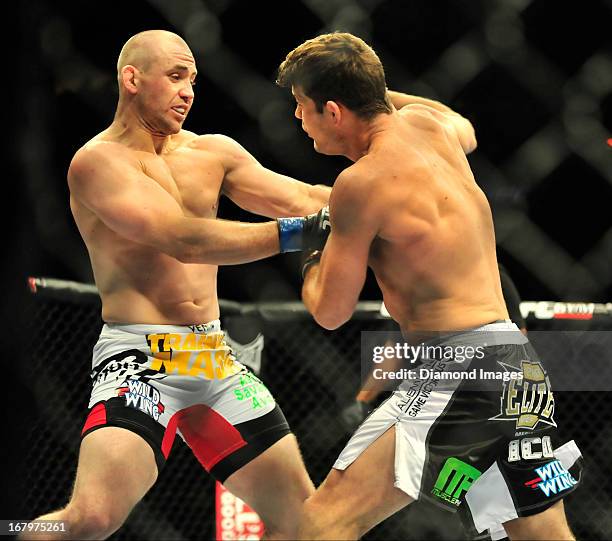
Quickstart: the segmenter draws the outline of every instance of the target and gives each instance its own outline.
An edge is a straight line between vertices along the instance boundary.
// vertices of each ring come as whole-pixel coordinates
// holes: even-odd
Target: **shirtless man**
[[[270,217],[302,215],[315,212],[327,204],[330,188],[305,184],[265,169],[238,143],[221,135],[198,136],[181,128],[194,100],[195,60],[188,46],[178,35],[163,31],[149,31],[133,36],[122,49],[118,61],[119,104],[112,125],[83,146],[74,156],[68,174],[73,215],[89,252],[102,303],[103,330],[94,349],[90,411],[84,427],[74,491],[66,508],[37,519],[66,521],[69,538],[101,539],[115,532],[152,485],[170,452],[177,430],[206,469],[236,495],[253,507],[265,523],[267,538],[295,539],[302,502],[314,491],[293,436],[278,405],[261,382],[235,360],[220,330],[216,287],[217,265],[242,263],[305,247],[325,236],[323,214],[254,224],[215,220],[221,192],[245,209]]]
[[[388,382],[382,379],[376,379],[371,370],[361,388],[352,402],[342,410],[341,417],[345,425],[352,432],[365,418],[373,408],[373,403],[380,401],[383,391],[387,390]],[[523,334],[527,333],[525,320],[520,311],[520,295],[512,279],[503,265],[499,264],[499,269],[502,295],[511,321],[517,325]],[[385,358],[381,364],[373,362],[372,369],[380,368],[386,371],[394,371],[402,367],[402,359],[395,357]],[[389,333],[398,331],[394,321],[385,321],[382,326]],[[389,347],[395,347],[395,342],[390,338],[385,341],[384,346]],[[377,331],[382,334],[383,330]]]
[[[489,529],[494,539],[504,535],[503,528],[514,539],[571,539],[561,498],[573,490],[579,478],[579,452],[573,440],[561,446],[555,429],[553,396],[546,373],[524,335],[509,321],[500,286],[492,214],[486,198],[475,182],[465,155],[477,147],[471,123],[439,102],[387,91],[383,68],[374,51],[360,39],[347,33],[332,33],[309,40],[289,53],[280,67],[277,83],[291,89],[297,103],[295,114],[319,153],[345,156],[355,162],[336,178],[330,199],[331,233],[323,252],[313,253],[304,264],[303,301],[318,323],[328,329],[336,329],[350,318],[365,280],[368,265],[373,269],[390,313],[408,338],[435,335],[431,343],[441,347],[477,346],[482,355],[463,361],[434,353],[422,363],[438,375],[476,369],[509,371],[523,376],[519,383],[496,382],[492,393],[456,378],[443,383],[435,379],[407,380],[357,429],[323,484],[306,503],[299,535],[300,539],[355,539],[420,496],[451,510],[465,511],[468,526],[480,532]]]

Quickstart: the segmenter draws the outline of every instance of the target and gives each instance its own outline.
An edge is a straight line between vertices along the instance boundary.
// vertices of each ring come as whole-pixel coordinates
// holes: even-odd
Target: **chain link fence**
[[[116,58],[126,38],[141,30],[163,27],[183,35],[195,55],[202,80],[186,128],[197,133],[222,133],[235,139],[269,168],[308,182],[331,184],[346,163],[317,154],[292,113],[294,105],[290,94],[274,85],[275,70],[288,52],[304,40],[332,30],[351,31],[371,44],[382,59],[391,89],[438,99],[472,120],[480,147],[468,157],[475,177],[492,205],[498,247],[523,297],[607,300],[612,294],[612,224],[609,210],[612,193],[609,138],[612,131],[612,58],[609,53],[612,3],[608,0],[551,3],[544,0],[433,1],[427,0],[292,0],[275,3],[274,17],[266,17],[265,3],[241,0],[133,0],[124,4],[120,19],[112,2],[93,2],[90,6],[98,24],[91,25],[91,13],[72,0],[31,0],[14,3],[20,18],[16,20],[22,40],[15,49],[22,53],[20,78],[32,82],[14,100],[26,105],[15,120],[19,182],[31,194],[26,206],[33,218],[21,227],[34,227],[36,239],[31,239],[34,272],[52,272],[83,281],[92,280],[90,263],[67,206],[66,170],[74,151],[112,119],[117,101]],[[300,258],[251,263],[246,279],[238,268],[220,268],[220,295],[252,300],[298,298]],[[254,218],[221,198],[219,217],[250,221]],[[379,294],[372,280],[367,299]]]
[[[608,140],[611,125],[612,59],[609,54],[610,1],[598,0],[578,5],[531,0],[433,3],[426,0],[293,0],[275,5],[275,17],[263,17],[261,3],[238,0],[135,0],[122,6],[122,18],[111,3],[94,3],[97,25],[91,25],[91,12],[69,1],[33,0],[16,5],[23,57],[19,65],[20,77],[33,82],[22,90],[14,153],[20,163],[20,183],[31,193],[27,207],[33,237],[13,236],[30,250],[34,272],[52,272],[90,281],[90,263],[66,204],[65,172],[70,157],[88,136],[103,128],[116,107],[115,60],[121,46],[130,34],[149,28],[169,28],[186,37],[201,67],[200,105],[191,112],[189,130],[226,133],[244,145],[266,166],[312,182],[331,183],[341,164],[316,154],[293,117],[291,96],[275,87],[273,72],[286,52],[305,39],[330,30],[352,31],[372,44],[384,62],[390,88],[439,99],[468,116],[476,127],[480,148],[469,157],[475,176],[492,204],[499,250],[523,295],[546,295],[562,299],[590,298],[601,301],[610,297],[612,234],[609,209],[612,181]],[[29,362],[20,368],[36,403],[37,421],[29,430],[27,497],[24,505],[34,516],[65,504],[70,493],[90,388],[91,349],[102,325],[96,293],[64,293],[60,296],[32,297],[27,307],[32,341]],[[276,396],[300,442],[306,465],[316,484],[322,480],[349,436],[338,416],[359,386],[359,332],[382,328],[375,308],[330,334],[305,317],[295,303],[254,310],[266,340],[262,378]],[[578,538],[612,539],[612,503],[610,497],[611,438],[609,392],[556,392],[560,428],[577,440],[588,463],[583,487],[567,499],[568,515]],[[171,457],[157,484],[113,539],[204,539],[213,537],[214,484],[178,437]],[[282,261],[262,261],[242,269],[220,268],[220,294],[256,300],[272,296],[296,299],[299,289],[299,258],[286,257]],[[417,503],[368,534],[368,538],[457,539],[463,536],[457,517]],[[612,327],[610,315],[588,321],[533,318],[528,319],[529,329]],[[245,321],[240,307],[226,306],[224,323],[233,334]],[[222,201],[221,218],[245,219],[242,213]],[[578,362],[582,353],[574,351],[568,362]],[[552,305],[533,308],[552,312]]]
[[[335,332],[325,331],[313,322],[299,303],[286,303],[250,305],[250,309],[225,302],[222,307],[224,326],[241,342],[248,333],[263,331],[265,342],[261,376],[276,397],[300,443],[307,469],[317,485],[323,480],[350,435],[340,417],[340,410],[354,398],[360,383],[360,331],[382,330],[390,326],[376,308],[381,303],[361,303],[355,318]],[[67,504],[75,474],[81,430],[84,421],[90,390],[89,370],[92,350],[102,325],[99,300],[93,288],[56,290],[52,287],[31,296],[27,307],[32,337],[30,360],[24,370],[37,376],[23,379],[29,382],[37,407],[37,419],[29,431],[28,473],[25,505],[33,517]],[[612,477],[612,429],[608,422],[611,413],[610,392],[556,392],[556,419],[564,437],[575,438],[586,459],[586,471],[582,488],[565,499],[570,522],[578,539],[608,539],[612,537],[612,506],[610,486]],[[157,483],[112,539],[212,539],[214,535],[214,481],[200,466],[182,440],[177,438],[172,454]],[[461,539],[465,537],[458,517],[425,503],[417,502],[371,531],[366,539]],[[605,315],[590,322],[578,321],[578,325],[585,328],[597,321],[600,329],[611,328],[609,317]],[[572,352],[564,348],[566,363],[583,362],[584,351]],[[530,320],[530,329],[549,327],[554,320]],[[568,320],[555,323],[571,330],[577,323]],[[560,355],[560,346],[549,340],[553,355]],[[545,362],[546,351],[540,350]]]

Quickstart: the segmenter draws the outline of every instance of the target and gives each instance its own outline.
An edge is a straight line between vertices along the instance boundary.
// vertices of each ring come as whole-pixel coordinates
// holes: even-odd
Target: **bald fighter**
[[[261,381],[236,361],[220,329],[216,281],[218,265],[250,262],[282,252],[321,245],[326,233],[324,211],[302,218],[287,218],[316,212],[328,202],[329,188],[306,184],[263,168],[242,146],[224,135],[197,135],[181,128],[193,104],[196,64],[188,45],[178,36],[166,31],[146,31],[130,38],[122,49],[117,66],[119,101],[113,123],[78,150],[69,167],[70,202],[75,221],[88,249],[102,304],[103,329],[93,352],[93,389],[83,435],[73,493],[67,507],[39,519],[66,521],[70,539],[102,539],[114,533],[154,483],[169,454],[177,431],[190,447],[204,468],[236,495],[253,507],[265,523],[267,538],[295,539],[301,504],[314,490],[282,411]],[[244,209],[279,220],[255,224],[216,220],[219,195],[225,194]]]
[[[488,201],[476,183],[465,155],[477,148],[474,130],[469,121],[437,101],[387,91],[381,60],[365,42],[350,34],[333,32],[305,42],[287,55],[279,70],[278,84],[291,88],[297,104],[295,114],[319,153],[345,156],[355,162],[336,178],[330,200],[331,233],[324,249],[309,256],[304,267],[303,301],[318,323],[328,329],[335,329],[351,317],[370,265],[381,288],[388,311],[411,342],[429,347],[415,379],[407,379],[356,431],[323,484],[306,503],[299,539],[354,539],[417,498],[425,498],[452,511],[460,510],[471,530],[489,530],[495,539],[507,532],[514,539],[572,539],[561,499],[575,489],[579,481],[580,455],[574,441],[563,443],[556,430],[554,399],[546,371],[524,335],[509,321],[501,290],[492,217]],[[473,381],[463,378],[482,369],[512,375],[514,380]]]

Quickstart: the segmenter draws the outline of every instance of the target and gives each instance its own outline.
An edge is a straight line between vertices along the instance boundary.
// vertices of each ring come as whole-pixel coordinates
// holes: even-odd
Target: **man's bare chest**
[[[223,166],[216,160],[200,156],[196,152],[182,151],[177,151],[163,156],[144,156],[140,158],[144,173],[175,199],[183,209],[186,216],[201,217],[216,217],[218,205],[224,174]]]

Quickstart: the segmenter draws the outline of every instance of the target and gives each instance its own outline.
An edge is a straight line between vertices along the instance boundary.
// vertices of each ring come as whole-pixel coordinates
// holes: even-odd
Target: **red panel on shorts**
[[[167,459],[171,450],[176,434],[177,425],[181,414],[180,410],[172,416],[168,422],[165,430],[161,446],[161,450],[165,458]]]
[[[204,405],[196,405],[180,411],[178,426],[186,441],[201,464],[208,471],[224,458],[247,444],[237,429],[228,422],[225,418],[209,407]]]
[[[82,435],[86,432],[92,428],[101,425],[105,425],[107,422],[106,409],[104,403],[100,403],[93,407],[88,416],[82,431]]]

